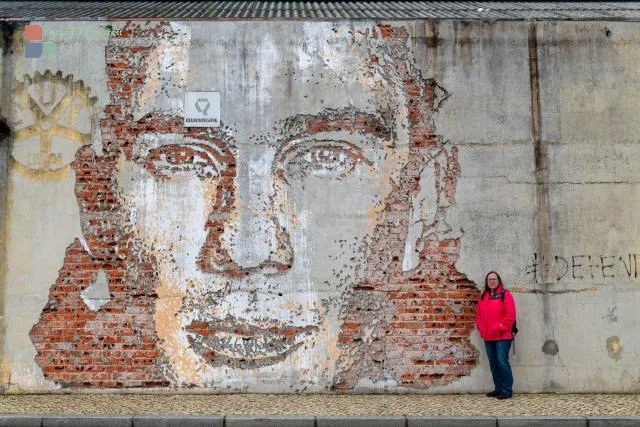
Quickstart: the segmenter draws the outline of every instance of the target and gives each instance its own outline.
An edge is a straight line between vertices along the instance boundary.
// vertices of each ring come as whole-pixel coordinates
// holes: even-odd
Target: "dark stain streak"
[[[427,61],[427,77],[429,78],[438,79],[438,46],[440,42],[438,31],[438,24],[434,21],[429,21],[426,25],[426,35]]]
[[[470,72],[473,60],[472,55],[472,50],[473,40],[471,32],[473,28],[469,22],[454,22],[454,49],[459,50],[459,54],[454,54],[454,57],[461,57],[463,64],[463,69],[466,74]]]
[[[13,42],[14,35],[17,29],[22,28],[27,24],[27,22],[21,21],[0,21],[0,30],[2,34],[2,48],[4,56],[13,53],[11,49]]]
[[[0,143],[3,144],[7,142],[5,139],[12,134],[12,133],[11,129],[7,123],[7,119],[4,117],[0,117]]]
[[[568,290],[550,290],[534,289],[526,292],[526,293],[537,294],[547,295],[550,294],[559,294],[578,293],[586,291],[593,291],[596,289],[594,288],[582,288],[584,289]],[[552,283],[550,283],[541,283],[541,285],[548,285]]]

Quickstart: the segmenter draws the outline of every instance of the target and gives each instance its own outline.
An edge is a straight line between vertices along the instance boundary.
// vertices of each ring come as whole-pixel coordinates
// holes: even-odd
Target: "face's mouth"
[[[226,366],[238,368],[255,368],[274,364],[281,361],[311,339],[319,329],[317,325],[300,327],[288,326],[273,321],[269,327],[259,327],[237,319],[232,316],[227,316],[224,320],[198,321],[192,322],[184,328],[191,348],[211,365],[216,366]]]

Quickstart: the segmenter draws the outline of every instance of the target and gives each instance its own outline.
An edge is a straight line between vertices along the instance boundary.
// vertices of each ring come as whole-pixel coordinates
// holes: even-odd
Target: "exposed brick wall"
[[[160,356],[155,344],[153,313],[155,295],[153,289],[155,275],[152,265],[142,265],[137,278],[132,279],[123,260],[107,263],[89,256],[77,239],[66,251],[65,262],[56,283],[50,288],[49,301],[44,309],[39,322],[31,329],[30,338],[38,350],[36,359],[46,377],[66,386],[107,388],[120,387],[163,386],[167,385],[155,361]],[[80,298],[80,293],[90,285],[99,270],[104,270],[107,275],[111,301],[98,312],[91,311]]]
[[[411,200],[420,190],[420,174],[429,160],[434,162],[438,200],[436,223],[444,218],[445,210],[455,202],[456,181],[460,171],[456,148],[436,135],[432,116],[439,104],[436,99],[436,89],[440,89],[435,81],[422,79],[420,73],[407,58],[406,45],[408,35],[405,29],[380,25],[381,36],[386,39],[395,60],[395,67],[404,81],[408,100],[411,142],[410,158],[386,203],[383,223],[377,227],[372,251],[367,263],[366,283],[356,288],[345,313],[340,343],[346,356],[340,361],[342,371],[336,381],[336,389],[352,389],[359,379],[368,377],[374,380],[383,380],[385,372],[391,374],[399,385],[420,389],[450,383],[470,373],[477,363],[477,351],[468,339],[474,327],[475,306],[479,293],[474,284],[454,267],[459,255],[460,239],[440,239],[436,233],[422,235],[418,266],[406,274],[401,271],[410,214]],[[372,55],[372,62],[377,63],[379,58]],[[371,324],[379,325],[371,332]]]

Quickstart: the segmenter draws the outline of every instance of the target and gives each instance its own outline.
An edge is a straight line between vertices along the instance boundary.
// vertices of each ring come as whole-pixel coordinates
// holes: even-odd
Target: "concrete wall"
[[[636,392],[640,390],[640,349],[637,340],[639,290],[636,211],[640,204],[636,167],[639,102],[640,28],[637,23],[577,22],[312,22],[187,22],[32,22],[44,28],[44,40],[56,43],[57,53],[25,59],[24,26],[4,27],[1,116],[11,130],[0,150],[2,234],[2,331],[1,386],[8,391],[168,388],[174,390],[278,392],[481,392],[492,386],[483,344],[473,324],[476,302],[488,270],[497,270],[516,299],[520,332],[512,358],[516,392]],[[184,127],[185,92],[219,91],[221,127]]]

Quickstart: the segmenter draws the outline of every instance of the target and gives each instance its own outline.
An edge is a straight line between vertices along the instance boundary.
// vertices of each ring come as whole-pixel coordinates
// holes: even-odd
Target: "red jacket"
[[[476,313],[476,326],[482,338],[486,341],[508,340],[513,338],[511,331],[512,326],[516,319],[516,309],[514,299],[510,292],[505,290],[504,302],[499,294],[504,290],[501,284],[492,295],[487,291],[478,303]]]

